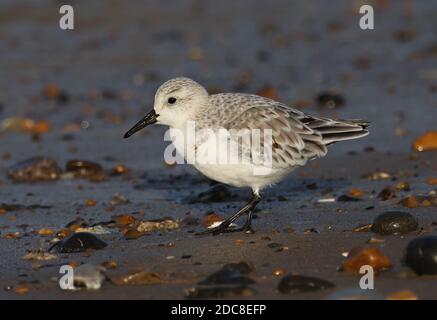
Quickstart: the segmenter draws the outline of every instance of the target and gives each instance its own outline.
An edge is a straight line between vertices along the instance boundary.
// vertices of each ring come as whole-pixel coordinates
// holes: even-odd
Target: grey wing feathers
[[[369,134],[367,128],[369,124],[367,121],[355,119],[351,120],[334,120],[326,118],[317,118],[308,116],[301,120],[309,126],[309,127],[318,132],[322,135],[324,144],[327,145],[337,142],[342,141],[360,138],[365,136]]]
[[[300,165],[304,165],[310,158],[325,156],[327,150],[323,140],[322,135],[308,126],[299,119],[303,114],[296,110],[280,105],[275,106],[255,107],[247,110],[226,124],[224,128],[237,130],[246,129],[258,129],[262,131],[266,129],[270,129],[272,133],[272,162],[273,168],[288,168]],[[264,146],[262,139],[264,133],[261,132],[261,150]]]
[[[279,103],[277,104],[267,104],[263,107],[254,107],[245,111],[224,125],[225,129],[272,129],[272,163],[274,168],[286,168],[298,165],[304,165],[308,160],[326,155],[327,151],[326,146],[335,142],[359,138],[368,135],[368,122],[361,120],[333,120],[326,118],[320,118],[307,115],[300,111]]]

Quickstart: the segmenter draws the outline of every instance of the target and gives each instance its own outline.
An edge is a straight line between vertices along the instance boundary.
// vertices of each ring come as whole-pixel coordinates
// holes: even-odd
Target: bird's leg
[[[253,216],[253,212],[256,205],[260,202],[261,198],[258,194],[252,193],[252,197],[248,203],[229,218],[225,220],[218,226],[204,231],[196,234],[199,235],[203,235],[212,233],[212,234],[216,235],[220,233],[231,232],[244,231],[251,230],[251,221]],[[241,228],[228,228],[234,222],[240,217],[245,214],[249,214],[248,215],[245,225]]]

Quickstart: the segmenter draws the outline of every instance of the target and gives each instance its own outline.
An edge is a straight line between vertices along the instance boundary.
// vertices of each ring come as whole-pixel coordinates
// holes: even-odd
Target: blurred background
[[[370,138],[335,148],[361,149],[365,143],[381,150],[410,150],[413,138],[434,127],[437,116],[437,3],[433,1],[398,0],[336,1],[225,1],[221,2],[194,0],[142,1],[69,1],[74,8],[75,30],[59,29],[59,9],[64,1],[4,1],[0,3],[0,88],[1,150],[24,158],[38,151],[48,151],[68,133],[74,133],[78,139],[85,138],[75,149],[78,153],[106,156],[112,151],[103,146],[118,145],[112,149],[120,154],[121,159],[129,162],[128,151],[141,143],[134,139],[123,141],[120,136],[153,104],[154,92],[163,81],[176,76],[188,76],[202,83],[211,92],[235,91],[260,94],[282,101],[310,113],[342,118],[363,118],[372,121]],[[364,4],[372,4],[375,12],[375,30],[359,29],[359,7]],[[22,131],[32,132],[34,140],[45,140],[48,144],[30,143],[29,135],[11,134]],[[55,148],[61,158],[68,144],[65,140]],[[145,159],[145,152],[136,152],[135,157]],[[162,130],[155,130],[154,137],[162,137]],[[160,138],[156,143],[165,145]],[[162,147],[156,152],[162,155]]]
[[[243,266],[250,265],[255,289],[207,290],[204,297],[238,297],[242,295],[273,299],[294,298],[325,298],[330,291],[313,291],[313,282],[309,285],[311,292],[285,296],[277,290],[279,279],[289,273],[314,276],[334,282],[340,297],[344,288],[358,288],[358,278],[337,271],[354,247],[371,243],[386,252],[394,268],[378,277],[377,288],[383,296],[404,288],[421,298],[435,298],[436,283],[428,278],[405,277],[402,261],[407,242],[418,234],[436,232],[436,152],[413,152],[413,145],[437,150],[437,1],[419,0],[254,1],[250,0],[217,1],[195,0],[102,1],[2,0],[0,6],[0,286],[0,298],[73,298],[61,289],[53,278],[59,276],[59,264],[105,266],[108,272],[127,274],[133,269],[147,271],[135,279],[141,286],[118,286],[124,280],[108,282],[97,293],[75,292],[74,298],[185,298],[188,289],[229,263],[244,261]],[[312,162],[274,188],[265,191],[254,221],[255,235],[229,234],[205,239],[192,234],[228,216],[247,200],[248,192],[220,186],[205,196],[204,192],[215,185],[186,166],[168,166],[164,164],[164,127],[153,126],[125,141],[122,135],[152,107],[155,91],[164,81],[177,76],[188,76],[204,85],[210,93],[225,92],[254,93],[278,100],[311,114],[336,118],[361,118],[371,121],[370,136],[363,139],[333,145],[327,158]],[[102,250],[68,255],[46,253],[54,241],[75,235],[79,227],[86,227],[109,245]],[[384,210],[411,211],[413,223],[401,212],[399,225],[412,226],[413,234],[381,239],[369,230],[370,223]],[[375,30],[361,30],[359,8],[365,4],[373,5]],[[74,30],[61,30],[59,9],[66,3],[74,8]],[[145,222],[155,226],[162,217],[170,217],[172,230],[139,231],[137,224]],[[435,273],[435,242],[428,252]],[[164,285],[147,286],[158,278]],[[417,143],[419,136],[434,130],[431,134]],[[359,294],[375,297],[366,290]],[[111,226],[110,219],[121,222]]]

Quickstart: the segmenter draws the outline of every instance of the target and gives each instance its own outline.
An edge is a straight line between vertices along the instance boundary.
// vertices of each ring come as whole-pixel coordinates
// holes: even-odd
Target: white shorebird
[[[263,169],[264,163],[247,163],[233,164],[194,162],[193,166],[206,176],[219,182],[237,187],[250,187],[252,191],[252,197],[248,203],[229,218],[222,222],[219,226],[206,230],[200,234],[210,233],[217,234],[222,232],[243,231],[251,231],[251,224],[254,208],[261,199],[260,194],[261,190],[279,181],[298,167],[305,165],[307,161],[319,157],[325,156],[327,152],[327,146],[336,142],[364,137],[369,133],[367,129],[368,122],[361,120],[335,120],[308,115],[284,104],[270,99],[255,95],[235,93],[225,93],[209,95],[205,88],[190,78],[173,78],[161,85],[155,95],[154,108],[125,134],[125,139],[145,127],[155,123],[169,126],[173,130],[179,130],[185,134],[188,121],[195,123],[196,128],[207,129],[214,133],[221,129],[234,130],[246,129],[251,130],[272,130],[271,160],[264,174],[256,174],[256,169]],[[183,155],[187,154],[186,145],[179,140],[174,139],[173,143],[176,149]],[[243,215],[247,215],[245,226],[237,229],[229,226]],[[196,150],[209,139],[197,139],[194,146]]]

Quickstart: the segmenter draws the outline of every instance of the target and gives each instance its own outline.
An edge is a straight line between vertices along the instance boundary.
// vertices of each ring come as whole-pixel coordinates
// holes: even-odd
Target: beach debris
[[[408,243],[406,250],[405,261],[406,265],[410,267],[417,275],[437,275],[437,236],[425,236],[414,239]]]
[[[418,226],[418,220],[413,216],[410,213],[398,211],[389,211],[380,214],[374,219],[371,230],[375,233],[381,235],[388,235],[405,234],[417,230]]]
[[[375,271],[381,271],[390,268],[391,264],[389,258],[382,253],[378,248],[372,247],[356,247],[350,250],[346,259],[343,263],[341,269],[349,273],[359,274],[360,270],[362,266],[367,265],[371,266]]]
[[[20,162],[12,166],[7,172],[9,177],[15,182],[28,182],[47,181],[59,179],[62,172],[57,163],[54,159],[48,158],[37,156],[39,157],[33,157],[26,160]]]
[[[106,243],[91,233],[85,232],[79,232],[74,234],[60,241],[55,243],[49,250],[49,252],[54,249],[59,253],[69,253],[84,252],[90,250],[99,250],[104,248],[108,245]]]
[[[437,131],[429,131],[424,134],[416,139],[413,144],[413,148],[418,151],[420,152],[425,151],[437,150]]]
[[[306,276],[300,275],[289,274],[281,279],[278,285],[278,291],[283,294],[292,294],[306,292],[311,292],[324,289],[334,288],[335,286],[333,283],[325,280],[313,277]]]

